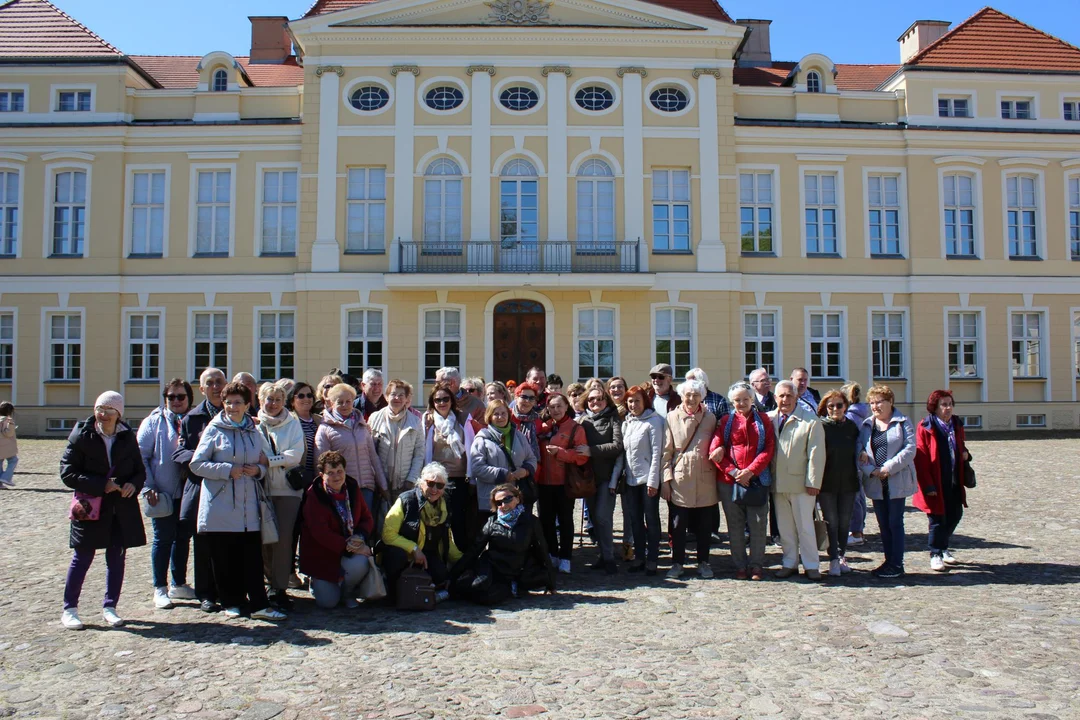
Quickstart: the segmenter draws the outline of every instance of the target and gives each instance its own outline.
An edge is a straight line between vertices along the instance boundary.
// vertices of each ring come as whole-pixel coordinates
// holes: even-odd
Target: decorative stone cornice
[[[415,76],[420,76],[420,68],[416,65],[396,65],[391,68],[390,72],[391,76],[395,76],[403,72],[411,73]]]
[[[493,77],[496,75],[496,68],[492,65],[469,65],[466,70],[466,74],[470,76],[478,72],[485,72]]]
[[[644,67],[636,66],[627,66],[618,68],[617,75],[620,78],[627,74],[638,74],[643,78],[647,77],[648,73]]]
[[[568,77],[572,76],[572,70],[570,66],[566,65],[549,65],[543,67],[541,71],[542,76],[546,77],[552,73],[563,73]]]
[[[697,79],[703,75],[712,75],[718,80],[722,78],[722,71],[718,68],[706,68],[697,68],[693,69],[692,74],[693,78]]]
[[[340,77],[343,77],[344,73],[343,67],[339,65],[325,65],[316,67],[315,72],[316,77],[320,77],[324,74],[330,72],[334,73]]]

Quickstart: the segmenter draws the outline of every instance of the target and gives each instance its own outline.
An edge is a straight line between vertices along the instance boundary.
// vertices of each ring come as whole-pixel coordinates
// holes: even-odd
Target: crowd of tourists
[[[754,581],[798,575],[821,581],[820,551],[827,551],[829,577],[848,574],[847,547],[862,544],[867,498],[873,501],[884,557],[872,575],[888,580],[905,575],[905,508],[909,499],[929,517],[928,547],[931,570],[944,571],[957,562],[949,548],[975,478],[951,392],[937,389],[927,398],[925,419],[913,421],[896,409],[891,388],[850,383],[819,396],[803,367],[775,385],[763,367],[718,394],[702,369],[695,368],[676,384],[670,364],[658,364],[641,385],[620,377],[563,385],[561,378],[534,367],[520,383],[485,382],[442,367],[427,398],[415,398],[412,385],[369,368],[359,379],[335,370],[314,385],[289,379],[259,384],[248,372],[231,379],[212,367],[199,376],[199,404],[188,381],[174,379],[163,388],[163,402],[136,428],[124,422],[124,397],[110,390],[97,398],[92,415],[73,429],[60,465],[61,481],[75,491],[70,503],[70,545],[74,552],[66,580],[62,625],[82,629],[78,608],[83,581],[98,550],[106,551],[105,623],[114,626],[124,623],[117,611],[128,548],[146,545],[143,516],[151,519],[150,555],[155,607],[165,610],[179,600],[197,602],[204,612],[278,621],[294,607],[290,590],[307,587],[319,608],[355,607],[385,598],[403,608],[455,599],[492,605],[533,591],[556,592],[558,575],[574,572],[577,500],[583,500],[584,530],[599,550],[591,570],[658,575],[662,548],[671,554],[665,578],[714,577],[709,555],[724,516],[735,579]],[[16,459],[12,404],[0,403],[0,455]],[[767,573],[765,553],[770,542],[782,546],[782,567]],[[621,503],[623,544],[615,543],[614,511]],[[666,537],[661,525],[661,504],[666,511]]]

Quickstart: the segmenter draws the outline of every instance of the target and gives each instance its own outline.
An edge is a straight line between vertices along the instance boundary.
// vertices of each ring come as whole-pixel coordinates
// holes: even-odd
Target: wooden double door
[[[498,304],[494,311],[493,379],[505,382],[509,380],[523,381],[528,370],[534,366],[544,368],[546,353],[546,315],[542,304],[529,300],[509,300]]]

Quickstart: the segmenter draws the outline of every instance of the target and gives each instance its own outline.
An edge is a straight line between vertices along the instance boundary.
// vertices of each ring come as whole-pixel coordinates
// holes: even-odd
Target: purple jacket
[[[323,453],[331,450],[340,453],[346,460],[346,474],[357,479],[361,489],[378,489],[383,491],[387,490],[387,481],[377,454],[371,432],[359,412],[354,413],[360,419],[350,428],[344,424],[337,422],[327,409],[323,415],[323,423],[318,427],[315,438],[315,450],[316,460]]]

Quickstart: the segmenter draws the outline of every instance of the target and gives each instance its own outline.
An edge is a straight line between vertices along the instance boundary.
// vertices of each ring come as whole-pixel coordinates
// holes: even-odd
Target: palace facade
[[[796,365],[809,368],[818,389],[850,379],[893,386],[901,408],[919,414],[930,390],[951,386],[970,428],[1080,428],[1080,50],[989,7],[958,24],[917,20],[900,35],[896,65],[838,65],[823,51],[789,62],[771,58],[768,20],[733,20],[714,0],[318,0],[301,18],[252,17],[249,57],[214,51],[188,57],[128,56],[44,0],[14,0],[0,7],[0,398],[16,402],[22,434],[64,433],[103,389],[119,389],[134,420],[158,403],[162,381],[178,375],[193,380],[205,366],[314,381],[334,365],[356,373],[373,366],[422,388],[444,364],[490,379],[518,378],[534,363],[570,379],[621,374],[638,383],[656,362],[705,367],[718,391],[761,364],[782,378]]]

